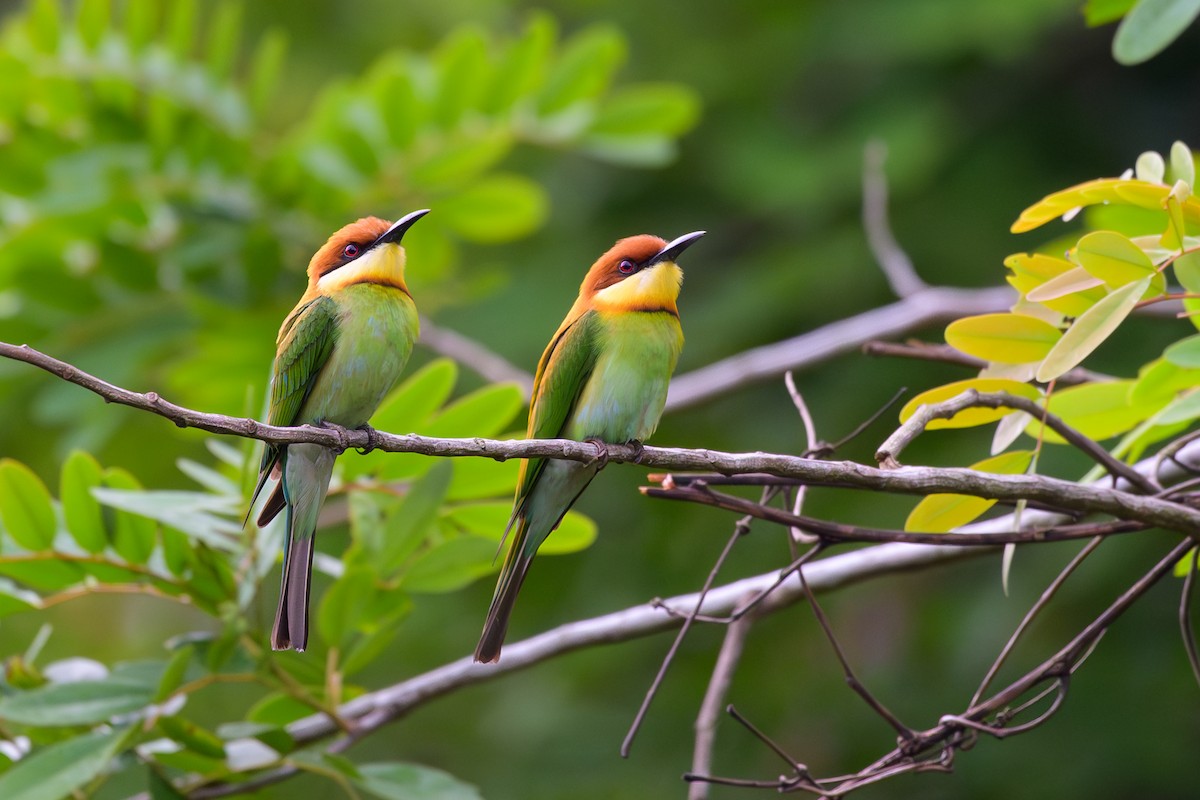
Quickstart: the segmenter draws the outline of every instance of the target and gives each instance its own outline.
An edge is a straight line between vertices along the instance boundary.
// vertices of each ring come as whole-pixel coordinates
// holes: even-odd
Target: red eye
[[[631,274],[636,271],[637,266],[632,260],[624,259],[619,262],[618,267],[619,272],[626,275]]]
[[[360,251],[358,245],[352,243],[345,246],[342,254],[345,259],[352,259],[358,256]]]

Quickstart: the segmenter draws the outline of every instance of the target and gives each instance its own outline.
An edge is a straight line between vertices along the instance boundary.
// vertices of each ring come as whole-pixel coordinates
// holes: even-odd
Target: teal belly
[[[418,331],[417,313],[410,297],[397,289],[373,284],[350,286],[337,294],[339,312],[338,337],[332,352],[300,414],[300,419],[307,422],[326,421],[353,428],[364,426],[399,377],[411,353]]]
[[[677,318],[665,312],[628,312],[602,316],[598,345],[599,354],[595,366],[580,395],[566,432],[567,437],[578,440],[593,438],[615,443],[647,439],[657,427],[665,402],[669,381],[682,347],[682,337]]]

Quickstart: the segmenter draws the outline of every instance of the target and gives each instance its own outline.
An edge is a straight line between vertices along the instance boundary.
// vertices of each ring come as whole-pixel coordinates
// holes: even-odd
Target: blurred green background
[[[279,84],[253,134],[269,143],[309,116],[319,92],[332,81],[354,81],[387,50],[426,53],[467,23],[501,38],[521,32],[534,10],[548,13],[566,36],[601,21],[628,39],[621,82],[673,82],[695,90],[700,116],[673,156],[654,166],[617,165],[574,149],[518,144],[503,164],[546,188],[545,223],[500,243],[463,240],[455,246],[456,280],[416,276],[416,301],[440,325],[468,334],[529,370],[570,304],[586,267],[618,237],[648,231],[668,238],[698,228],[710,234],[687,254],[680,308],[687,342],[680,373],[893,300],[866,246],[859,218],[863,147],[874,138],[887,144],[892,226],[923,278],[932,283],[983,287],[1001,282],[1005,255],[1034,247],[1059,230],[1016,238],[1007,229],[1021,209],[1049,192],[1089,178],[1120,173],[1142,150],[1200,143],[1199,67],[1195,29],[1144,67],[1120,67],[1109,54],[1112,29],[1086,29],[1077,2],[913,0],[732,2],[442,0],[436,3],[297,0],[243,5],[241,59],[271,29],[289,41]],[[617,757],[619,743],[669,642],[664,636],[583,652],[434,701],[351,751],[355,759],[403,759],[434,765],[480,787],[488,799],[683,797],[696,712],[720,641],[720,630],[701,628],[687,639],[628,761]],[[861,797],[1195,797],[1189,763],[1200,736],[1195,691],[1176,628],[1177,585],[1160,586],[1112,631],[1073,682],[1067,707],[1039,731],[1004,742],[984,741],[957,761],[955,775],[905,777],[863,791]],[[4,340],[30,343],[117,383],[217,412],[257,414],[278,323],[302,291],[306,256],[332,229],[309,230],[313,219],[263,220],[226,221],[251,228],[285,267],[257,280],[246,249],[226,253],[219,235],[198,259],[239,264],[252,279],[236,297],[216,278],[207,296],[83,315],[60,308],[36,321],[8,312],[0,322]],[[964,706],[996,650],[1074,548],[1049,547],[1019,552],[1006,598],[996,557],[870,582],[828,596],[825,606],[863,681],[910,725],[922,729]],[[620,465],[606,470],[576,506],[599,523],[599,541],[585,553],[538,560],[524,591],[509,641],[570,621],[699,588],[734,522],[730,514],[644,500],[634,491],[645,471]],[[844,687],[836,663],[807,610],[799,608],[757,623],[728,699],[820,776],[857,769],[890,748],[894,734]],[[0,365],[0,453],[32,464],[53,487],[62,455],[80,445],[156,489],[184,483],[171,465],[180,454],[203,458],[203,437],[129,410],[110,407],[21,365]],[[190,628],[175,606],[98,597],[3,622],[0,656],[21,651],[44,616],[56,626],[47,655],[86,654],[103,661],[157,654],[163,638]],[[656,444],[799,453],[804,435],[780,380],[747,387],[663,418]],[[965,375],[950,368],[851,357],[806,370],[796,377],[825,439],[839,438],[903,386],[922,388]],[[380,687],[470,652],[492,589],[486,578],[465,591],[424,599],[389,652],[359,682]],[[1157,541],[1102,551],[1035,631],[1015,663],[1030,665],[1078,629],[1162,543]],[[1145,322],[1096,355],[1097,368],[1125,375],[1187,329],[1184,322]],[[813,491],[808,511],[839,520],[897,526],[912,501]],[[784,766],[730,720],[718,732],[717,773],[771,779]],[[782,532],[763,526],[739,544],[722,578],[756,574],[787,562]],[[927,436],[907,453],[912,463],[963,464],[986,456],[988,433]],[[422,198],[399,190],[396,196],[350,197],[335,212],[398,217]],[[0,272],[0,312],[40,277],[29,260]],[[336,796],[332,784],[304,777],[262,796]],[[838,455],[867,462],[889,427],[880,422]],[[1081,474],[1084,465],[1056,453],[1050,463],[1064,475]],[[198,292],[161,279],[145,295]],[[751,791],[714,787],[712,797],[742,797]],[[464,368],[462,392],[482,384]],[[26,4],[5,2],[0,13],[11,16]],[[212,706],[213,721],[239,714]],[[56,281],[52,293],[79,290]],[[230,709],[244,699],[229,688]]]

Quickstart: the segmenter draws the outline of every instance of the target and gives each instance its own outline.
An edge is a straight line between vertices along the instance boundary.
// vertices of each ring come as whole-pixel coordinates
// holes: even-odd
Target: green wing
[[[267,423],[278,426],[289,426],[297,423],[301,407],[311,392],[317,377],[332,352],[337,336],[337,310],[335,302],[327,297],[321,296],[298,308],[285,323],[273,369],[271,399]]]
[[[595,364],[597,323],[596,312],[588,311],[569,324],[564,324],[543,355],[535,379],[527,434],[529,438],[557,438],[562,434],[580,393]],[[532,488],[544,464],[544,459],[534,458],[523,462],[518,484],[516,507],[519,507]]]

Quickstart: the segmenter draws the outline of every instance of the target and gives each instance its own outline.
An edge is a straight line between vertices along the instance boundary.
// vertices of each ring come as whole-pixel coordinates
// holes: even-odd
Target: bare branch
[[[974,370],[984,369],[989,363],[981,359],[964,353],[948,345],[909,339],[903,343],[878,340],[866,342],[862,347],[862,354],[872,356],[906,358],[932,362],[938,362],[961,366]],[[1058,386],[1075,385],[1091,382],[1103,382],[1115,380],[1113,376],[1077,367],[1055,379]]]
[[[729,624],[695,723],[695,741],[692,765],[692,773],[707,774],[711,769],[717,726],[725,706],[725,698],[740,659],[748,633],[753,621],[753,615],[745,615]],[[707,784],[696,782],[688,786],[688,800],[706,800],[709,794]]]
[[[955,493],[1005,501],[1030,500],[1084,514],[1102,513],[1192,535],[1200,534],[1200,511],[1166,499],[1138,496],[1125,491],[1035,475],[995,475],[962,468],[908,467],[884,470],[844,461],[831,461],[768,453],[728,453],[717,451],[611,444],[606,447],[609,462],[631,462],[661,469],[728,474],[763,473],[799,480],[809,485],[870,489],[907,494]],[[29,348],[0,342],[0,355],[33,364],[114,402],[155,413],[181,426],[284,444],[310,442],[337,449],[358,448],[446,457],[486,457],[498,460],[535,457],[558,458],[588,463],[597,459],[600,449],[590,443],[567,440],[501,440],[423,437],[415,434],[399,436],[367,429],[353,430],[304,426],[291,428],[270,426],[255,420],[199,412],[167,402],[154,392],[138,393],[111,385],[73,366]]]
[[[918,276],[911,260],[894,237],[888,218],[888,190],[884,168],[887,152],[886,144],[878,139],[868,142],[864,150],[862,223],[870,249],[893,291],[899,297],[904,298],[926,289],[928,285]]]
[[[927,287],[896,302],[870,310],[779,342],[754,348],[676,377],[672,381],[666,404],[667,410],[676,410],[694,405],[747,384],[775,377],[787,370],[798,370],[859,349],[865,342],[877,339],[899,337],[934,324],[948,322],[963,316],[1008,310],[1014,299],[1014,292],[1008,287],[965,289],[945,287]]]

